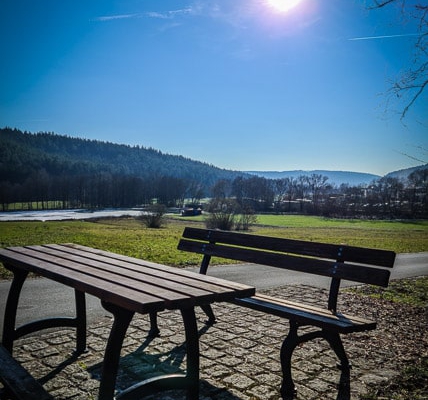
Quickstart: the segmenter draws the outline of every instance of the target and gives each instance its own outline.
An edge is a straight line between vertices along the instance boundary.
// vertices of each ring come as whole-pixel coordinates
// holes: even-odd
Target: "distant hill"
[[[428,164],[427,164],[419,166],[405,169],[404,169],[388,173],[386,176],[387,177],[392,177],[400,179],[405,179],[412,173],[419,170],[428,169]]]
[[[351,186],[355,186],[368,184],[375,180],[381,178],[381,176],[373,174],[356,172],[344,171],[313,170],[293,170],[291,171],[246,171],[247,173],[258,176],[264,177],[270,179],[279,179],[288,177],[291,178],[297,178],[300,176],[308,176],[313,174],[317,174],[329,177],[328,183],[333,184],[338,186],[342,184],[348,184]]]
[[[220,179],[232,180],[238,176],[242,176],[246,173],[218,168],[207,163],[192,160],[182,156],[166,154],[154,149],[140,146],[134,146],[77,138],[51,133],[38,133],[34,134],[10,128],[0,128],[0,181],[7,181],[11,183],[21,183],[37,171],[42,171],[50,176],[65,176],[88,175],[100,173],[123,176],[137,176],[143,178],[154,178],[169,177],[180,178],[190,182],[196,182],[203,185],[207,189]]]

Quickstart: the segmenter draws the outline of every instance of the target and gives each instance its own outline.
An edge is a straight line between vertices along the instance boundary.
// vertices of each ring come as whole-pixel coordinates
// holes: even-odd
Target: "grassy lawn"
[[[420,307],[424,308],[428,307],[428,276],[413,279],[391,280],[387,288],[383,288],[375,286],[367,285],[357,287],[350,290],[361,295],[365,295],[371,297],[391,301],[400,304],[406,304],[415,307]]]
[[[287,237],[295,239],[333,243],[341,243],[358,246],[391,250],[400,253],[428,251],[428,220],[404,221],[387,221],[340,219],[331,219],[322,217],[293,215],[258,215],[256,225],[251,228],[251,233],[256,233],[261,235]],[[177,220],[198,221],[203,223],[203,216],[185,219],[177,216]]]
[[[187,219],[178,217],[168,219],[164,229],[149,229],[133,218],[122,218],[79,221],[21,222],[0,222],[0,247],[54,243],[62,243],[71,242],[175,266],[199,265],[200,259],[199,255],[178,251],[176,247],[184,227],[188,225],[204,227],[203,217]],[[320,241],[394,250],[398,252],[413,252],[428,251],[428,221],[401,222],[345,220],[327,219],[318,217],[271,215],[258,216],[258,221],[249,233],[316,241]],[[1,267],[0,276],[7,277],[8,273]],[[214,264],[225,260],[213,260]]]

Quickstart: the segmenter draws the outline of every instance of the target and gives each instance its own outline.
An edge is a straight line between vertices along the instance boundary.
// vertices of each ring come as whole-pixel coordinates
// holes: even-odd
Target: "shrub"
[[[222,199],[213,199],[209,204],[208,208],[209,214],[205,220],[206,228],[211,229],[232,230],[234,228],[236,215],[237,205],[236,200],[230,199],[220,198]]]
[[[240,217],[238,222],[236,224],[236,230],[241,230],[245,231],[249,230],[250,226],[255,223],[257,222],[257,217],[255,214],[254,210],[250,207],[243,207],[241,211]]]
[[[146,208],[139,217],[140,221],[148,228],[159,228],[163,225],[165,212],[166,212],[166,207],[161,204],[154,204]]]

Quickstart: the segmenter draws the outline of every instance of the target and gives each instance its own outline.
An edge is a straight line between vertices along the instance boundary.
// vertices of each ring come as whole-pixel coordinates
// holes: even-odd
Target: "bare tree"
[[[312,175],[308,176],[306,182],[311,192],[314,210],[318,211],[319,204],[321,196],[323,192],[328,186],[328,184],[326,183],[329,178],[320,174],[310,174]]]
[[[369,0],[369,9],[380,9],[385,7],[394,5],[400,7],[404,22],[416,20],[418,29],[413,62],[401,76],[398,80],[393,83],[389,91],[390,99],[397,99],[403,102],[400,119],[403,120],[406,116],[409,110],[416,102],[421,100],[426,91],[428,84],[428,6],[425,0],[421,0],[415,3],[408,0]]]

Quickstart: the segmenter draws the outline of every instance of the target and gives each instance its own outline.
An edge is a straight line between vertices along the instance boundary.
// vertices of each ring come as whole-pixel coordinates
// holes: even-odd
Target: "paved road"
[[[23,322],[41,318],[62,315],[74,316],[74,293],[72,289],[44,278],[27,280],[23,287],[17,319],[18,325]],[[264,289],[293,284],[305,284],[317,287],[328,287],[328,278],[313,276],[266,266],[231,265],[227,266],[214,266],[209,269],[210,275],[254,286],[260,289]],[[391,275],[392,279],[428,275],[428,252],[421,253],[399,254]],[[104,316],[111,316],[101,307],[98,299],[87,295],[87,305],[88,323]],[[3,317],[6,298],[10,285],[10,281],[2,281],[0,285],[0,335],[3,330]],[[199,271],[195,267],[191,270]]]

